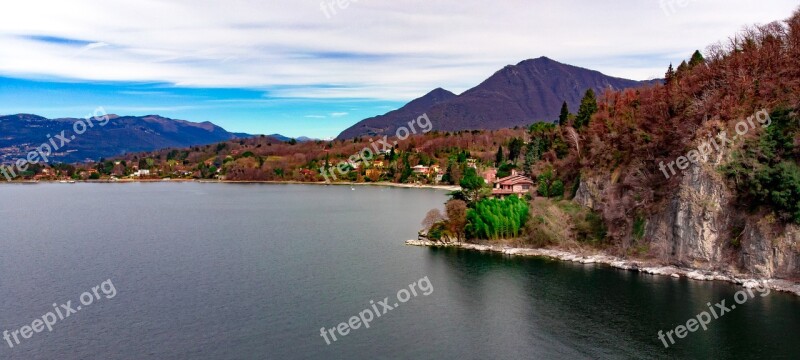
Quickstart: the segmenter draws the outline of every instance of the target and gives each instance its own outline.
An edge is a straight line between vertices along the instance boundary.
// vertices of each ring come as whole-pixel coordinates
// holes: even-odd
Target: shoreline
[[[192,182],[201,183],[236,184],[284,184],[330,186],[380,186],[402,188],[432,189],[453,191],[460,190],[460,186],[450,185],[409,184],[386,182],[371,182],[367,183],[347,182],[337,182],[333,183],[319,182],[285,181],[268,181],[246,180],[237,181],[235,180],[215,180],[193,179],[121,179],[116,181],[108,180],[74,180],[74,183],[171,183],[169,182],[180,183]],[[2,184],[32,185],[41,183],[52,184],[62,183],[58,180],[41,180],[39,181],[12,181],[0,182]]]
[[[323,182],[282,181],[233,181],[225,180],[223,181],[207,181],[212,183],[251,183],[280,184],[314,185],[325,186],[379,186],[403,188],[433,189],[453,191],[461,189],[460,186],[450,185],[409,184],[386,182],[367,182],[363,183],[351,182],[333,182],[329,183]],[[205,181],[199,181],[202,182],[207,182]]]
[[[789,293],[800,297],[800,283],[782,279],[775,279],[755,278],[740,274],[725,272],[676,267],[671,265],[667,266],[660,265],[642,260],[628,260],[600,253],[592,254],[581,254],[562,250],[546,249],[518,248],[503,246],[474,244],[468,243],[441,243],[424,240],[408,240],[404,243],[409,246],[430,247],[450,247],[472,251],[485,252],[493,252],[513,256],[541,257],[563,261],[585,264],[600,264],[623,270],[640,272],[653,275],[668,276],[675,278],[686,278],[699,281],[723,281],[749,288],[760,286],[765,286],[772,290]]]

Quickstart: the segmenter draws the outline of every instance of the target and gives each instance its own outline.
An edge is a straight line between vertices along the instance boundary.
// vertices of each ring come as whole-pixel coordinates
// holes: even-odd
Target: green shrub
[[[549,188],[550,197],[563,197],[564,193],[564,185],[562,181],[560,180],[555,180],[551,185],[550,190]]]
[[[607,233],[606,227],[601,216],[594,212],[588,211],[585,216],[577,218],[575,221],[575,231],[577,240],[583,242],[594,244],[599,244],[605,240]]]

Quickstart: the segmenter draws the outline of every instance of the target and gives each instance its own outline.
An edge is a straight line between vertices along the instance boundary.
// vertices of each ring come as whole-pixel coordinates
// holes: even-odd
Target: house
[[[436,175],[435,182],[436,183],[438,184],[439,183],[442,181],[445,174],[446,173],[442,170],[439,170]]]
[[[423,174],[427,175],[429,171],[429,167],[421,165],[417,165],[412,168],[414,173],[417,174]]]
[[[501,198],[512,195],[522,197],[529,192],[534,185],[534,181],[525,176],[514,173],[512,175],[495,181],[495,185],[492,191],[492,196]]]
[[[150,174],[150,170],[146,169],[140,169],[133,173],[132,176],[137,177],[145,176],[149,176]]]
[[[494,183],[497,178],[497,169],[493,168],[489,168],[487,169],[481,173],[481,176],[484,180],[486,184],[494,184]]]
[[[386,164],[385,160],[375,160],[374,162],[373,160],[372,166],[376,169],[382,169],[384,168]]]

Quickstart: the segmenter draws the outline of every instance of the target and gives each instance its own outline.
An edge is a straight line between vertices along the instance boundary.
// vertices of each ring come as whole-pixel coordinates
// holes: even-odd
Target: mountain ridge
[[[526,126],[536,122],[556,120],[564,100],[572,111],[576,111],[584,93],[589,87],[599,93],[606,89],[618,90],[649,85],[656,81],[638,81],[609,76],[598,71],[565,64],[543,56],[538,58],[524,60],[514,65],[505,66],[477,85],[459,94],[444,98],[423,109],[419,104],[430,102],[430,95],[438,90],[445,90],[438,88],[419,98],[413,100],[400,109],[363,120],[345,130],[336,137],[341,140],[361,136],[392,135],[398,127],[426,112],[432,120],[435,130],[450,131],[483,129],[492,130],[517,126]]]
[[[107,123],[101,126],[98,120],[93,121],[95,125],[82,134],[77,135],[51,156],[51,161],[64,162],[75,162],[98,159],[133,152],[149,151],[170,147],[183,147],[208,144],[242,137],[222,128],[208,121],[198,123],[185,120],[167,118],[159,115],[131,116],[121,116],[109,113]],[[0,140],[0,162],[8,162],[22,157],[40,145],[48,142],[50,136],[59,134],[63,131],[67,134],[73,134],[73,123],[83,119],[73,118],[57,118],[51,119],[38,115],[21,113],[0,116],[0,132],[3,136]]]

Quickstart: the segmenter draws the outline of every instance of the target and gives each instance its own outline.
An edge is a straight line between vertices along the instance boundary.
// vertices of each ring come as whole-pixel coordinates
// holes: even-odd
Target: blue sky
[[[245,132],[257,134],[267,134],[278,133],[293,137],[306,136],[325,138],[337,135],[343,129],[362,119],[387,112],[403,105],[401,101],[353,98],[290,98],[270,96],[268,91],[236,88],[212,88],[180,87],[163,83],[103,82],[48,81],[0,77],[0,108],[3,114],[32,113],[50,118],[67,117],[85,117],[100,105],[109,113],[121,115],[142,115],[157,114],[162,116],[199,122],[210,121],[232,132]]]
[[[31,0],[0,3],[0,114],[32,113],[50,117],[84,116],[99,106],[119,115],[159,115],[193,121],[211,121],[233,132],[280,133],[290,136],[332,137],[361,119],[386,112],[439,86],[459,93],[477,84],[503,66],[542,56],[616,76],[640,80],[661,77],[670,62],[678,63],[694,51],[730,37],[744,26],[787,18],[799,5],[793,0],[618,0],[613,2],[516,0],[489,2],[477,0],[357,0],[301,0],[169,1]]]

